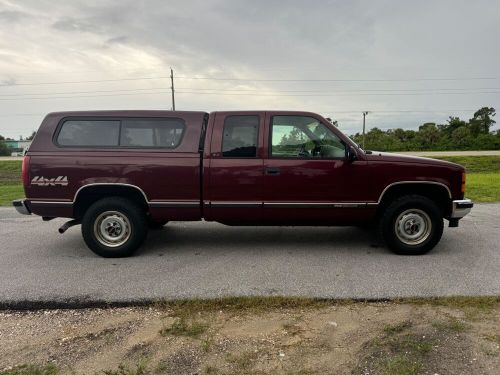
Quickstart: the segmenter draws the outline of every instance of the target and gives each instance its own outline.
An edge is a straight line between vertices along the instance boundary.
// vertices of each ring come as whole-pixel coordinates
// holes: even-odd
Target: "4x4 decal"
[[[67,186],[68,184],[68,177],[66,176],[59,176],[56,178],[46,178],[42,176],[35,176],[31,181],[32,186],[33,185],[44,186]]]

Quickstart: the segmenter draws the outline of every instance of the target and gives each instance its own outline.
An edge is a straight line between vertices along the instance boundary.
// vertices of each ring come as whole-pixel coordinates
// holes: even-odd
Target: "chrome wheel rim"
[[[107,211],[100,214],[95,221],[94,226],[94,234],[97,240],[103,245],[109,247],[118,247],[127,242],[131,234],[131,226],[127,217],[122,213],[118,211]]]
[[[405,244],[410,245],[417,245],[423,243],[430,235],[432,228],[432,223],[430,218],[427,213],[419,209],[409,209],[400,213],[395,222],[395,232],[398,239]]]

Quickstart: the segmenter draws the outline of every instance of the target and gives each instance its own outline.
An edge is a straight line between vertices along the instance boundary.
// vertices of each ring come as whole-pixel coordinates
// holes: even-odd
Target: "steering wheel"
[[[322,147],[321,143],[315,140],[313,140],[314,144],[314,149],[313,147],[312,153],[311,151],[313,157],[321,157],[322,155]]]

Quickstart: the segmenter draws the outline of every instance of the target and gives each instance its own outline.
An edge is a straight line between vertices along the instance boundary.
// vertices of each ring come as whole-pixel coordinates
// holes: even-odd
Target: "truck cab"
[[[94,111],[50,113],[44,120],[23,162],[23,177],[26,199],[15,201],[14,205],[21,213],[41,215],[46,221],[58,217],[72,218],[59,231],[64,232],[69,226],[81,224],[84,241],[97,254],[110,257],[131,255],[143,242],[149,229],[160,228],[169,221],[215,221],[229,225],[362,225],[377,228],[390,249],[400,254],[424,254],[440,241],[445,218],[453,228],[472,208],[472,202],[464,198],[466,172],[462,166],[448,162],[363,150],[323,117],[315,113],[294,111],[228,111],[211,113],[174,111]]]

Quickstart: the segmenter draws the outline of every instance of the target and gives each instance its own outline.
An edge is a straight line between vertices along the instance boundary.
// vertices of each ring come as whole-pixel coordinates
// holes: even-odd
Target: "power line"
[[[217,93],[176,91],[177,94],[184,94],[230,96],[246,96],[269,97],[341,97],[364,96],[408,96],[431,95],[460,95],[483,94],[500,94],[500,91],[480,92],[445,92],[423,93],[402,93],[398,94],[392,93],[377,93],[355,94],[265,94],[261,93],[249,94],[240,94],[234,93],[230,94],[222,93]],[[95,95],[79,95],[57,96],[33,97],[0,98],[0,101],[31,100],[45,100],[60,99],[83,98],[111,97],[120,96],[156,95],[161,94],[171,94],[171,92],[165,91],[159,91],[157,92],[123,93]]]
[[[39,93],[34,93],[12,94],[6,94],[0,95],[0,97],[17,97],[28,96],[53,95],[76,94],[99,93],[104,93],[127,92],[143,91],[160,90],[170,90],[170,87],[153,87],[151,88],[143,88],[129,89],[107,90],[102,90],[80,91],[67,91],[61,92]]]
[[[214,91],[233,92],[237,93],[242,92],[248,92],[267,93],[271,94],[276,93],[337,93],[378,92],[421,92],[423,93],[439,91],[465,91],[488,90],[500,90],[500,87],[468,88],[442,88],[420,89],[370,89],[348,90],[269,90],[247,89],[225,89],[203,88],[195,88],[190,87],[186,88],[177,88],[178,90],[201,91],[200,94],[204,94],[204,91]],[[166,87],[155,87],[128,89],[106,90],[76,91],[70,91],[43,93],[2,94],[0,94],[0,97],[14,97],[37,96],[55,95],[76,94],[107,93],[134,92],[140,91],[165,90],[170,90],[171,87],[164,86]]]
[[[84,95],[64,96],[44,97],[10,98],[0,98],[0,101],[25,100],[44,100],[59,99],[82,98],[108,97],[123,96],[151,95],[160,94],[167,94],[171,93],[166,91],[164,92],[156,92],[134,93],[111,94],[93,95]]]
[[[324,97],[359,96],[407,96],[430,95],[454,95],[487,94],[500,94],[500,91],[496,91],[458,92],[442,92],[420,93],[372,93],[350,94],[272,94],[254,93],[256,94],[236,93],[200,92],[184,91],[175,91],[179,94],[213,95],[226,96],[236,96],[279,97]]]
[[[341,97],[364,96],[410,96],[433,95],[460,95],[483,94],[500,94],[500,91],[476,92],[443,92],[421,93],[372,93],[350,94],[272,94],[256,93],[252,94],[238,93],[196,92],[180,91],[176,91],[177,94],[200,95],[236,96],[276,97]],[[78,95],[56,96],[32,97],[18,97],[10,98],[0,97],[0,101],[31,100],[71,99],[72,98],[91,98],[104,97],[127,96],[149,95],[168,94],[172,93],[168,91],[160,91],[156,92],[121,93],[92,95]]]
[[[205,80],[228,81],[260,82],[402,82],[425,81],[462,81],[485,80],[498,80],[500,77],[477,77],[455,78],[431,78],[385,79],[255,79],[233,78],[209,77],[195,77],[177,76],[176,79],[197,80]]]
[[[334,90],[330,89],[320,90],[276,90],[246,89],[225,89],[186,87],[178,87],[177,90],[200,91],[215,91],[238,92],[284,92],[299,92],[309,93],[322,92],[326,93],[333,92],[337,92],[341,93],[346,92],[409,92],[432,91],[450,91],[473,90],[500,90],[500,87],[490,87],[468,88],[436,88],[414,89],[356,89],[348,90],[350,89]]]
[[[436,78],[417,78],[395,79],[311,79],[278,79],[256,78],[242,78],[220,77],[200,77],[176,76],[176,79],[193,80],[235,81],[248,82],[408,82],[431,81],[464,81],[487,80],[499,80],[500,77],[458,77]],[[151,80],[164,79],[170,79],[170,76],[154,76],[152,77],[120,78],[114,79],[90,80],[66,81],[33,82],[19,83],[4,83],[0,85],[0,87],[25,86],[48,85],[69,84],[95,83],[129,81]]]
[[[0,87],[21,86],[27,86],[46,85],[69,84],[93,83],[111,82],[128,81],[150,80],[159,79],[170,79],[170,76],[161,76],[157,77],[152,77],[130,78],[111,79],[99,80],[95,80],[73,81],[67,81],[47,82],[25,83],[6,83],[0,84]]]

